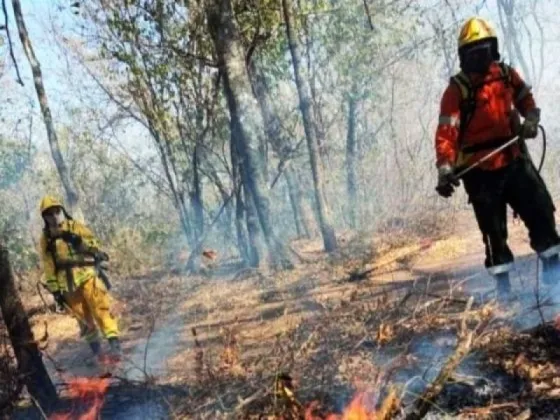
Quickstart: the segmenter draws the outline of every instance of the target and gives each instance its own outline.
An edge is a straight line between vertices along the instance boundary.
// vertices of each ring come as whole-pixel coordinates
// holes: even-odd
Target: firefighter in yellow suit
[[[53,295],[58,306],[76,317],[80,324],[82,337],[88,342],[92,351],[97,357],[101,357],[101,346],[99,330],[108,341],[110,349],[110,356],[119,358],[121,353],[118,324],[110,309],[111,298],[106,286],[100,279],[95,267],[96,261],[108,261],[108,255],[99,250],[99,242],[90,229],[70,216],[60,201],[51,196],[46,196],[41,200],[40,209],[45,224],[40,243],[42,261],[48,289]]]

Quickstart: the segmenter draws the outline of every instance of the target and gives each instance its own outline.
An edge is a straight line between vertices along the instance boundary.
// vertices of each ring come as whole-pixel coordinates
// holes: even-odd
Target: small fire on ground
[[[397,404],[397,398],[395,392],[390,392],[378,409],[375,408],[376,393],[361,392],[356,395],[348,406],[344,410],[342,414],[330,414],[325,417],[313,414],[316,408],[316,404],[312,404],[305,410],[305,420],[382,420],[390,418]]]
[[[104,403],[105,395],[109,386],[109,379],[105,378],[84,378],[72,379],[68,381],[69,389],[69,396],[72,400],[73,407],[68,412],[56,413],[50,416],[48,420],[95,420],[99,418],[99,415]]]

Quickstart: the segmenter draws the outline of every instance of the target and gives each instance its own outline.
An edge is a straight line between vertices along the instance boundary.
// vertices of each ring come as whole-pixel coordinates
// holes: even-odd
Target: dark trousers
[[[533,164],[527,157],[517,159],[506,167],[493,171],[487,171],[475,169],[464,176],[463,182],[473,208],[484,241],[486,253],[485,267],[489,268],[505,264],[511,263],[514,257],[507,243],[507,205],[509,204],[523,221],[529,232],[530,244],[534,251],[540,253],[560,243],[560,239],[556,230],[554,216],[555,208],[546,186]]]

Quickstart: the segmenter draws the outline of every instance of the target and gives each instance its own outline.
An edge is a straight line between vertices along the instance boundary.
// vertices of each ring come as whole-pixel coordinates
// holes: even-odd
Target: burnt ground
[[[203,278],[157,275],[120,282],[116,292],[123,304],[126,361],[114,373],[101,414],[101,418],[187,418],[200,419],[231,418],[279,418],[325,418],[326,413],[342,413],[357,393],[364,392],[378,412],[389,413],[385,418],[397,418],[408,413],[470,333],[467,355],[450,374],[430,407],[429,418],[558,418],[560,383],[557,372],[560,338],[554,323],[557,308],[547,307],[539,291],[540,309],[535,309],[536,259],[529,248],[524,226],[512,226],[510,243],[517,257],[513,286],[520,297],[509,305],[494,305],[492,280],[482,269],[482,246],[477,229],[469,222],[457,227],[459,234],[441,239],[403,237],[407,234],[391,234],[391,239],[341,236],[342,248],[338,255],[324,256],[319,243],[301,241],[293,246],[303,259],[293,271],[279,273],[242,271],[218,272]],[[44,315],[33,318],[39,336],[44,320],[49,321],[49,367],[60,384],[70,376],[98,376],[104,372],[88,362],[88,352],[65,317]],[[389,399],[392,394],[395,409],[381,408]]]

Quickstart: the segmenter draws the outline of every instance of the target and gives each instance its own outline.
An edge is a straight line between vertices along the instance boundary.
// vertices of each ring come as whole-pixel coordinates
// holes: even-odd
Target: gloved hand
[[[109,261],[109,255],[105,252],[97,250],[93,255],[94,259],[97,261]]]
[[[69,243],[74,247],[78,247],[82,244],[82,240],[81,236],[69,231],[61,231],[60,236],[65,242]]]
[[[526,139],[531,139],[536,137],[538,133],[538,127],[540,120],[540,108],[535,108],[528,112],[522,126],[521,131],[521,136]]]
[[[438,183],[436,189],[439,195],[445,198],[449,198],[454,192],[454,187],[459,186],[459,181],[454,175],[453,170],[450,165],[443,165],[438,168]]]
[[[57,311],[60,312],[64,312],[66,308],[66,302],[64,298],[63,293],[60,291],[55,291],[57,292],[53,292],[53,297],[55,301],[57,307]]]

